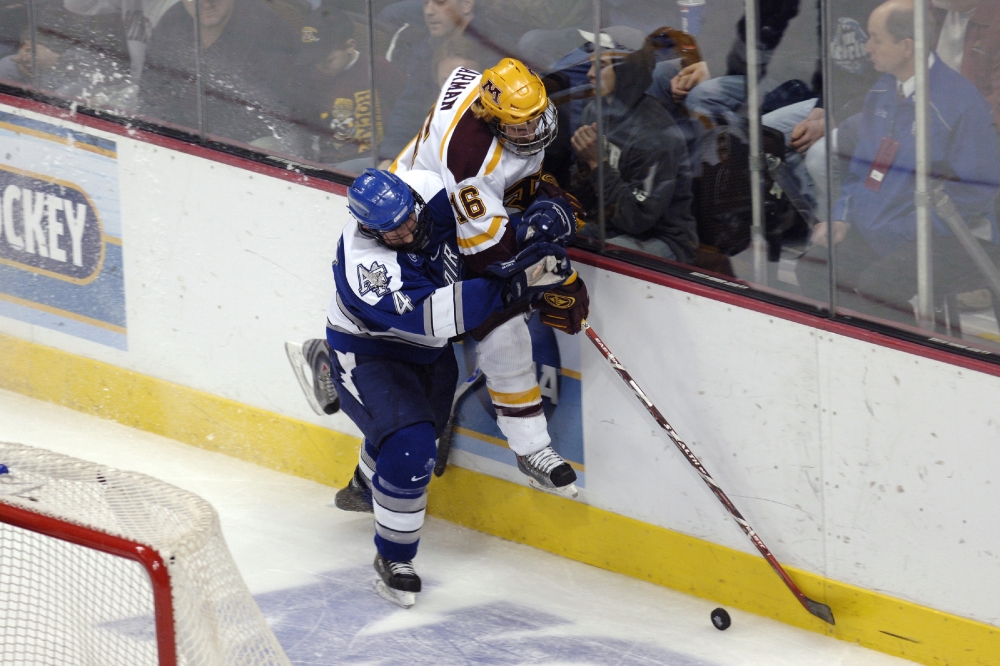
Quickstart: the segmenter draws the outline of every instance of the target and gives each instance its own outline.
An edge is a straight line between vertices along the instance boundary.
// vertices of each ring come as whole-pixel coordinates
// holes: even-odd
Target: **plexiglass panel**
[[[0,4],[0,82],[10,85],[28,86],[31,75],[31,59],[30,26],[27,0],[3,0]]]
[[[986,0],[937,1],[921,6],[903,2],[872,3],[858,10],[869,12],[856,18],[868,37],[864,47],[872,66],[861,81],[842,77],[834,91],[847,111],[838,126],[833,187],[837,188],[831,226],[825,232],[826,243],[833,242],[838,311],[898,327],[952,337],[976,346],[991,345],[998,339],[993,294],[1000,294],[1000,272],[996,208],[1000,182],[1000,153],[995,122],[1000,105],[992,85],[1000,42],[993,27],[998,4]]]
[[[0,79],[17,83],[51,94],[76,100],[89,106],[103,106],[117,104],[130,95],[130,76],[127,31],[119,8],[104,7],[90,0],[69,0],[65,2],[33,2],[25,0],[20,3],[8,2],[4,8],[3,42],[0,49],[12,46],[11,41],[16,42],[17,52],[0,60]]]
[[[399,93],[402,77],[398,67],[386,60],[385,55],[390,40],[384,29],[376,29],[371,21],[375,8],[371,2],[349,2],[336,4],[324,3],[307,15],[300,31],[297,61],[301,74],[296,84],[294,119],[302,131],[297,154],[312,162],[353,174],[377,164],[377,144],[384,138],[386,114],[391,110]]]
[[[557,113],[558,133],[545,151],[544,173],[578,200],[581,243],[656,268],[673,262],[741,280],[828,313],[833,302],[839,314],[991,348],[1000,338],[994,306],[1000,283],[996,205],[1000,182],[1000,148],[997,137],[1000,2],[993,0],[938,0],[914,7],[912,0],[849,0],[814,3],[784,0],[206,0],[0,0],[0,81],[183,131],[205,140],[219,141],[350,176],[376,164],[386,169],[420,132],[449,75],[459,66],[481,73],[505,57],[516,57],[541,76]],[[538,179],[501,184],[512,216],[540,193]]]

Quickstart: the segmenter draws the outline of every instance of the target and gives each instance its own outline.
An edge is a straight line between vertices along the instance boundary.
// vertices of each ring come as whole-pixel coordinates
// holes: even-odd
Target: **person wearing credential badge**
[[[917,291],[915,180],[916,159],[913,4],[907,0],[891,0],[874,9],[868,21],[869,38],[866,47],[876,70],[883,73],[866,96],[857,143],[839,200],[834,207],[832,223],[820,222],[813,230],[811,247],[797,265],[796,272],[803,295],[826,301],[828,274],[825,264],[829,243],[836,243],[838,302],[841,306],[881,318],[915,324],[910,300]],[[1000,150],[987,103],[973,85],[933,53],[929,57],[929,135],[932,181],[940,181],[962,219],[972,228],[988,228],[992,242],[983,244],[989,254],[997,255],[998,233],[994,202],[1000,187]],[[929,212],[933,221],[933,272],[938,293],[969,292],[986,286],[970,258],[932,205]]]

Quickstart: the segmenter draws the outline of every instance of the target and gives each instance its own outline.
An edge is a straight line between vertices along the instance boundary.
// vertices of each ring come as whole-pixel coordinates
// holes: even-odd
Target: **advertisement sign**
[[[576,485],[581,488],[586,487],[582,422],[580,355],[580,336],[568,336],[542,324],[536,313],[529,322],[532,341],[532,353],[553,448],[577,471]],[[455,417],[453,447],[472,455],[503,463],[516,468],[516,460],[497,424],[496,413],[486,386],[483,382],[474,394],[462,400]],[[455,347],[460,370],[460,380],[469,377],[476,367],[476,342],[469,337]]]
[[[45,122],[0,112],[0,316],[55,330],[120,349],[127,349],[127,340],[117,154],[115,142]]]

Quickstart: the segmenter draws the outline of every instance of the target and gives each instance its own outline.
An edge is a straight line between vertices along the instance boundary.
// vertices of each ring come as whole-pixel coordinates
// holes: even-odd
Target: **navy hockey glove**
[[[562,284],[573,272],[564,248],[549,242],[538,242],[521,251],[512,259],[502,262],[498,262],[486,267],[484,275],[504,281],[504,286],[501,297],[505,309],[520,301],[533,295],[542,293]]]
[[[549,291],[545,292],[539,304],[539,314],[541,322],[546,325],[572,335],[580,332],[582,323],[589,315],[589,296],[584,281],[575,273],[563,284]]]
[[[557,243],[563,246],[567,245],[576,234],[577,220],[573,208],[567,199],[560,197],[556,198],[539,198],[524,212],[516,231],[516,239],[519,248],[524,248],[534,243],[541,242]]]

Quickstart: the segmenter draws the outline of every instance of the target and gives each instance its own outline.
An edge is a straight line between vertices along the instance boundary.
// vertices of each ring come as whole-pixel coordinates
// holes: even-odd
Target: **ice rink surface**
[[[730,666],[887,666],[913,663],[729,608],[733,623],[725,633],[714,629],[709,618],[713,603],[476,532],[429,517],[415,565],[425,584],[414,609],[402,610],[372,593],[374,545],[371,514],[346,513],[330,507],[335,489],[5,391],[0,391],[0,439],[40,447],[115,467],[148,474],[203,496],[217,508],[227,543],[247,583],[294,665],[492,664]]]

